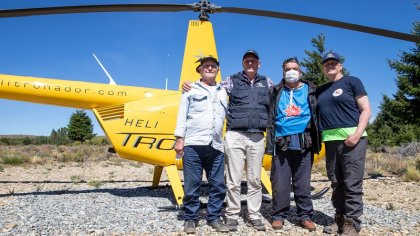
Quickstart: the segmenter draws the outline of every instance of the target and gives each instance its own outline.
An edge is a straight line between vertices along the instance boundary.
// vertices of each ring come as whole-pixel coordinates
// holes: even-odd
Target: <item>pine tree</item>
[[[308,58],[304,58],[300,64],[306,69],[303,71],[303,75],[304,79],[311,81],[317,85],[321,85],[328,82],[328,78],[324,75],[323,71],[322,60],[323,55],[328,52],[335,51],[333,50],[326,50],[325,44],[326,38],[324,34],[319,34],[316,38],[312,38],[311,41],[312,44],[315,49],[314,51],[310,51],[306,50],[304,51]],[[348,72],[343,66],[343,74],[348,74]],[[342,63],[344,63],[345,57],[341,57]]]
[[[312,38],[311,41],[312,44],[315,49],[314,51],[305,50],[305,54],[309,57],[308,58],[304,58],[301,64],[305,69],[303,73],[303,77],[308,80],[313,82],[317,85],[325,84],[328,80],[323,73],[322,60],[322,56],[326,53],[325,42],[325,35],[321,34],[316,37],[317,38]]]
[[[96,134],[93,134],[93,126],[92,121],[85,111],[81,110],[76,110],[76,112],[71,115],[70,120],[68,126],[68,136],[70,140],[75,141],[79,141],[82,143],[85,141],[90,139],[96,136]]]
[[[69,143],[68,130],[66,127],[61,127],[63,128],[60,128],[56,131],[53,129],[50,135],[49,139],[51,144],[60,145],[67,144]]]
[[[397,75],[396,81],[397,85],[397,90],[392,99],[384,94],[380,107],[380,111],[372,124],[368,130],[370,138],[370,142],[373,146],[388,145],[399,145],[420,139],[420,43],[415,43],[416,46],[408,52],[402,52],[399,60],[388,60],[389,66],[396,71]],[[414,23],[412,33],[416,35],[420,35],[420,22]]]

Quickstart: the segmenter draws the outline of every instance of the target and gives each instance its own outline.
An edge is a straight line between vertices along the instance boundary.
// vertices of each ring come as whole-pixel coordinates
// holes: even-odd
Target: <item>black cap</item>
[[[197,62],[201,63],[196,67],[196,72],[199,73],[200,73],[199,70],[199,68],[205,61],[210,60],[214,61],[219,67],[219,62],[216,58],[211,55],[208,56],[206,56],[202,57],[196,61],[197,64]]]
[[[245,59],[245,57],[249,55],[253,55],[255,58],[259,59],[259,55],[258,54],[255,50],[251,49],[250,49],[246,51],[243,56],[243,59]]]
[[[337,62],[341,63],[341,57],[339,56],[340,55],[334,52],[328,52],[330,53],[326,53],[323,57],[322,60],[322,64],[323,64],[327,61],[331,59],[332,60],[339,61]]]

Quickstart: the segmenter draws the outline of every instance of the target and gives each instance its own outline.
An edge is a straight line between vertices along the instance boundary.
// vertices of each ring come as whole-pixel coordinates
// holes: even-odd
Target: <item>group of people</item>
[[[321,150],[321,142],[325,142],[327,172],[333,190],[332,203],[336,211],[334,224],[324,227],[324,232],[334,234],[357,235],[361,228],[360,217],[363,211],[362,187],[367,140],[365,130],[371,113],[367,94],[361,81],[357,78],[343,74],[342,59],[337,53],[326,53],[322,59],[323,69],[329,82],[317,88],[313,83],[302,79],[302,74],[298,60],[290,57],[282,62],[283,78],[277,86],[269,78],[258,73],[261,63],[258,53],[254,50],[247,50],[242,57],[243,71],[228,77],[219,84],[215,80],[219,70],[219,60],[210,55],[199,59],[196,70],[200,75],[200,79],[193,83],[184,83],[175,132],[176,140],[174,148],[178,155],[183,155],[184,188],[185,194],[183,201],[185,222],[183,231],[195,234],[200,204],[199,193],[204,169],[209,185],[209,196],[206,219],[209,225],[219,232],[237,231],[239,215],[241,208],[241,183],[245,169],[247,188],[247,225],[259,231],[266,231],[260,211],[262,200],[261,172],[264,153],[272,154],[272,166],[270,179],[272,184],[272,229],[282,229],[290,209],[290,193],[292,188],[296,205],[298,222],[304,228],[310,231],[316,231],[316,225],[312,222],[313,206],[310,194],[311,188],[310,184],[311,172],[314,154]],[[227,204],[223,222],[221,209],[226,198]],[[226,133],[223,138],[223,125],[226,117]]]

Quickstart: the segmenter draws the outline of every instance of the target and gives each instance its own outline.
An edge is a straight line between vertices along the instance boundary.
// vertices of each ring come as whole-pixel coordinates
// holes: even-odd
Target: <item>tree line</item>
[[[95,138],[97,136],[93,132],[93,125],[92,121],[89,117],[84,110],[76,110],[71,116],[67,127],[63,127],[56,130],[54,128],[49,136],[21,136],[9,137],[5,136],[0,138],[0,144],[7,145],[40,145],[44,144],[61,145],[67,145],[71,144],[75,142],[80,143],[84,143],[101,145],[108,144],[107,140],[103,137],[99,137]]]

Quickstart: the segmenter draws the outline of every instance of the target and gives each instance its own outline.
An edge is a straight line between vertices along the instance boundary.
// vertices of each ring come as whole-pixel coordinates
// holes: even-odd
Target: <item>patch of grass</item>
[[[415,168],[418,170],[420,170],[420,156],[416,158],[414,162]]]
[[[33,156],[30,158],[30,163],[35,164],[44,164],[45,162],[45,160],[39,156],[37,155]]]
[[[109,179],[113,179],[115,176],[115,172],[113,171],[111,171],[107,174],[109,174]]]
[[[21,156],[11,156],[9,157],[3,157],[2,159],[2,163],[8,165],[12,165],[16,166],[18,165],[22,165],[29,162],[29,159],[27,157]]]
[[[88,185],[93,187],[97,188],[101,187],[104,183],[102,181],[98,180],[89,180],[88,183]]]
[[[0,166],[0,172],[3,172],[4,171],[4,167],[1,165]]]
[[[408,166],[405,173],[402,178],[403,180],[408,182],[412,181],[419,182],[420,180],[420,170],[413,166]]]
[[[81,176],[77,175],[73,175],[69,177],[71,178],[69,179],[73,182],[71,183],[77,184],[83,182],[84,182],[84,181]]]
[[[123,166],[122,159],[118,158],[119,159],[111,159],[109,160],[110,164],[110,165],[119,166]]]
[[[366,157],[365,168],[365,172],[370,175],[375,176],[385,176],[389,174],[392,174],[401,176],[404,172],[407,167],[407,163],[408,163],[407,159],[394,155],[396,154],[382,153],[375,153],[369,151]]]
[[[375,201],[379,200],[378,199],[377,197],[373,196],[369,197],[367,197],[366,200]]]
[[[36,188],[36,192],[41,192],[43,188],[43,186],[41,185],[37,185]]]
[[[142,163],[138,162],[129,162],[129,165],[136,168],[140,168],[142,165]]]
[[[391,211],[395,210],[395,205],[394,207],[393,203],[387,203],[385,207],[387,209],[385,210],[390,210]]]

